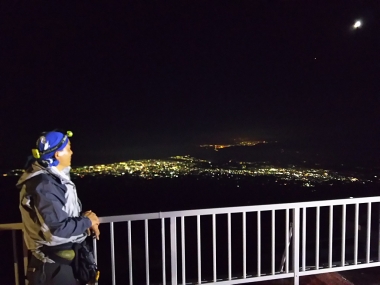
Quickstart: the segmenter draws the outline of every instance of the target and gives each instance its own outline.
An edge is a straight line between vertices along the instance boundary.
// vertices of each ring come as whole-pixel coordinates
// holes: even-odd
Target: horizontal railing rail
[[[113,285],[118,280],[131,284],[186,284],[190,283],[203,284],[219,283],[223,285],[289,278],[294,278],[294,284],[299,284],[300,276],[371,267],[380,266],[379,217],[373,218],[373,212],[379,208],[380,196],[375,197],[359,198],[265,205],[178,211],[105,217],[100,218],[103,238],[104,224],[109,224],[109,235],[110,249],[105,249],[105,245],[93,242],[95,256],[102,268],[106,268],[109,264],[104,260],[108,254],[111,261],[109,272]],[[0,230],[22,230],[22,224],[2,224]],[[13,240],[16,285],[18,282],[16,241],[14,233]],[[24,269],[26,269],[25,245],[24,250]],[[283,260],[283,270],[279,269]],[[98,253],[104,255],[100,259]]]

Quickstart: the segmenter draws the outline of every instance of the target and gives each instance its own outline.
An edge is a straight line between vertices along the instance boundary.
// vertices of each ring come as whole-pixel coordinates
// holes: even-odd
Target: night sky
[[[295,1],[251,0],[247,1],[115,1],[68,3],[45,3],[30,1],[0,1],[0,100],[1,146],[0,168],[21,167],[40,133],[58,127],[73,131],[74,163],[84,163],[90,157],[101,162],[107,157],[116,157],[128,153],[144,153],[144,148],[156,151],[185,144],[216,143],[237,137],[314,142],[321,141],[337,144],[344,142],[361,143],[363,147],[377,147],[379,139],[380,51],[380,1]],[[362,27],[354,31],[352,27],[356,20],[362,20]]]

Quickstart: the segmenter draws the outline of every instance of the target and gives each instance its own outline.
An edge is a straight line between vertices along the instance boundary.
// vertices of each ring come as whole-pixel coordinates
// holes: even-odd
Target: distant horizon
[[[174,144],[170,145],[163,143],[159,144],[153,143],[149,145],[130,147],[124,147],[123,150],[110,149],[98,151],[81,151],[76,149],[74,141],[73,147],[74,153],[72,162],[74,167],[86,165],[103,164],[107,164],[131,160],[158,159],[166,159],[172,156],[183,155],[198,156],[207,153],[214,155],[218,155],[213,149],[203,148],[196,144]],[[292,144],[292,142],[280,141],[269,142],[269,146],[263,146],[269,148],[271,144],[278,148],[285,147],[284,151],[298,151],[313,154],[318,153],[323,156],[330,154],[333,158],[337,154],[333,152],[339,150],[340,157],[346,152],[347,156],[353,152],[359,152],[363,155],[362,160],[365,161],[371,160],[379,162],[379,159],[376,158],[376,154],[380,155],[378,147],[376,151],[362,143],[355,144],[346,141],[346,148],[342,147],[339,143],[332,144],[328,144],[316,141],[311,144],[307,144],[299,142],[298,144]],[[18,169],[23,168],[26,159],[26,155],[22,165],[11,164],[11,167],[3,162],[0,166],[1,171],[9,171],[13,169]],[[258,148],[261,144],[253,146],[235,146],[227,150],[227,148],[219,150],[219,152],[233,151],[234,148]],[[360,159],[356,158],[359,163]],[[325,152],[324,155],[321,150]]]

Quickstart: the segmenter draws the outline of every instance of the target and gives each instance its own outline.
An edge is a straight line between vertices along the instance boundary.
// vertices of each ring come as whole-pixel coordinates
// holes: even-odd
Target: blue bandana
[[[35,159],[39,162],[45,166],[56,166],[60,163],[55,157],[55,152],[60,151],[64,149],[68,143],[69,139],[69,135],[59,132],[53,131],[44,134],[37,139],[36,148],[32,151]]]

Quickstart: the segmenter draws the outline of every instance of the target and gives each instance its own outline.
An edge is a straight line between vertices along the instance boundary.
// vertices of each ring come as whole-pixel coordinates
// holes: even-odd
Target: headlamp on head
[[[39,149],[32,149],[32,154],[35,159],[39,159],[40,158],[40,154],[38,150]]]
[[[35,159],[39,159],[43,156],[47,154],[52,153],[58,150],[68,139],[68,138],[73,136],[73,132],[71,131],[63,132],[65,131],[56,131],[56,130],[52,132],[59,132],[63,134],[65,134],[64,135],[60,141],[54,147],[50,148],[51,147],[50,142],[46,139],[45,135],[47,135],[50,133],[43,133],[41,137],[38,139],[37,144],[37,148],[33,149],[32,150],[32,154]],[[43,150],[38,150],[41,149],[41,144],[43,145]]]

